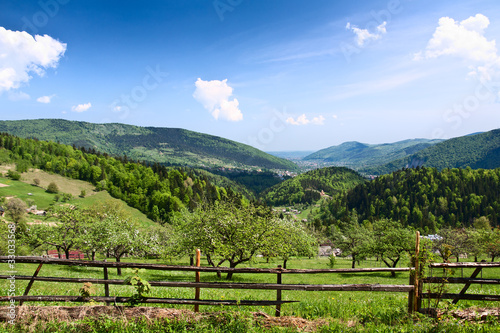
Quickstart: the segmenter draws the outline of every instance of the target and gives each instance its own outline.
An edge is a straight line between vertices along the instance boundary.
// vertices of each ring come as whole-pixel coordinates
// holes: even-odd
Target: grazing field
[[[5,197],[9,198],[14,197],[18,198],[26,202],[31,200],[37,205],[38,209],[44,210],[48,209],[50,205],[54,202],[56,194],[48,193],[42,188],[32,185],[26,183],[21,181],[12,180],[7,178],[0,177],[0,184],[7,185],[0,187],[0,197]]]
[[[430,318],[419,315],[412,319],[407,312],[408,301],[406,293],[364,292],[327,292],[283,291],[283,300],[297,300],[301,302],[282,305],[282,315],[302,318],[314,321],[323,320],[327,327],[317,329],[323,332],[350,331],[369,331],[382,328],[379,332],[394,331],[423,332],[440,325],[444,328],[435,332],[468,332],[467,325],[454,325],[458,322],[450,317]],[[377,284],[408,284],[409,272],[397,273],[393,279],[387,271],[378,273],[304,274],[299,275],[291,274],[283,274],[283,283],[312,284],[357,284],[362,283]],[[242,307],[200,306],[202,312],[217,313],[224,312],[223,321],[219,323],[221,330],[209,330],[211,317],[206,323],[202,320],[195,325],[207,325],[207,331],[215,332],[222,331],[232,332],[230,328],[242,332],[259,329],[251,325],[253,313],[258,312],[265,317],[274,315],[274,307]],[[254,290],[201,289],[201,299],[226,300],[273,300],[276,296],[276,291]],[[103,278],[103,270],[99,268],[73,267],[50,265],[44,265],[38,276],[79,277]],[[83,284],[53,283],[36,281],[30,291],[30,295],[80,295],[79,290]],[[147,280],[186,281],[194,281],[194,273],[141,270],[138,275]],[[187,288],[171,288],[153,287],[149,297],[193,298],[195,290]],[[303,259],[290,260],[287,268],[308,268],[312,269],[327,268],[328,258]],[[234,274],[233,282],[276,283],[276,276],[272,274]],[[442,301],[436,306],[451,309],[492,306],[496,304],[470,301],[460,301],[458,305],[452,307],[448,301]],[[130,286],[120,286],[110,285],[110,296],[131,296],[135,290]],[[499,287],[473,285],[467,293],[500,294]],[[37,265],[31,264],[16,264],[17,275],[32,275]],[[266,263],[261,257],[248,266],[255,267],[275,267],[281,263],[277,261]],[[485,323],[481,324],[471,323],[472,327],[480,331],[491,332],[500,327]],[[500,276],[500,268],[484,270],[483,278]],[[141,260],[148,263],[187,264],[187,258],[181,261]],[[216,275],[211,273],[201,273],[201,282],[218,281]],[[350,268],[350,260],[338,258],[334,268]],[[28,281],[16,281],[16,295],[22,295]],[[361,261],[360,267],[382,267],[379,262],[372,260]],[[68,303],[30,302],[29,305],[51,306],[56,305],[82,305]],[[192,306],[174,305],[154,305],[161,308],[167,308],[192,310]],[[125,270],[122,277],[116,276],[116,270],[111,269],[109,279],[122,279],[133,272]],[[175,324],[181,332],[187,330],[195,324],[186,322]],[[0,284],[0,295],[7,295],[7,284],[4,279]],[[104,285],[96,285],[94,295],[104,295]],[[462,286],[449,286],[446,291],[459,291]],[[472,273],[472,269],[464,269],[463,273],[466,277]],[[125,261],[139,262],[139,259],[129,258]],[[459,270],[453,275],[459,277],[463,272]],[[6,268],[6,264],[0,264],[0,270]],[[91,319],[89,325],[99,325]],[[438,271],[434,270],[433,275],[440,275]],[[139,323],[133,322],[131,328]]]
[[[57,194],[50,193],[46,192],[46,188],[50,182],[55,182],[59,188],[59,197],[63,193],[71,194],[73,198],[66,202],[83,208],[92,207],[99,203],[112,202],[120,207],[124,210],[143,227],[147,228],[156,224],[140,211],[132,207],[128,206],[125,202],[114,198],[106,191],[95,192],[92,184],[82,181],[68,178],[38,170],[32,170],[26,173],[22,173],[21,181],[12,180],[8,178],[0,177],[0,197],[15,197],[21,199],[26,202],[31,201],[41,210],[47,210],[56,200]],[[32,185],[35,178],[40,180],[40,186]],[[82,190],[86,191],[84,199],[80,195]],[[30,214],[28,221],[34,220]],[[43,217],[36,217],[35,219],[39,221]]]

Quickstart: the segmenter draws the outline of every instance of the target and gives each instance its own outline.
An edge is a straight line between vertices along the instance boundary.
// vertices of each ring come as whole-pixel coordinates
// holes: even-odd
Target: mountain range
[[[129,159],[154,162],[170,165],[177,165],[195,167],[221,167],[251,169],[272,169],[295,170],[297,167],[293,162],[268,154],[250,146],[220,137],[177,128],[142,127],[115,123],[99,124],[59,119],[40,119],[34,120],[0,121],[0,131],[24,138],[33,138],[93,149],[100,152],[118,156],[126,155]]]
[[[109,124],[98,124],[58,119],[39,119],[35,120],[0,121],[0,131],[21,137],[53,141],[119,156],[125,155],[130,159],[177,166],[184,166],[211,169],[216,168],[248,170],[273,169],[297,171],[299,165],[305,164],[307,168],[329,166],[345,166],[369,175],[377,175],[386,174],[407,167],[427,166],[439,169],[472,167],[473,169],[484,168],[488,169],[500,167],[500,129],[444,140],[410,139],[393,143],[370,144],[353,141],[330,147],[314,152],[276,152],[266,153],[250,146],[220,137],[177,128],[142,127],[115,123]]]

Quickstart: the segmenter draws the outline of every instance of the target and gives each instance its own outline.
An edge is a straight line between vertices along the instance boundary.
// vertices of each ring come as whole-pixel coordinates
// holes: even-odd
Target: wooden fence
[[[280,265],[276,268],[250,268],[200,267],[199,252],[197,252],[197,266],[177,266],[157,264],[75,260],[57,259],[42,257],[16,257],[14,262],[19,263],[39,264],[33,276],[15,276],[15,280],[28,280],[29,282],[22,296],[0,296],[0,302],[17,301],[21,303],[29,301],[69,302],[87,302],[91,299],[98,302],[115,303],[125,303],[130,301],[130,297],[110,296],[109,291],[109,285],[124,285],[124,280],[108,279],[108,268],[134,268],[167,271],[195,272],[195,282],[163,281],[149,281],[150,285],[156,287],[195,288],[195,295],[193,299],[153,298],[142,298],[140,303],[183,304],[194,305],[197,312],[200,305],[276,306],[275,316],[280,316],[282,304],[297,302],[292,300],[282,300],[282,291],[290,290],[299,291],[361,291],[402,292],[409,293],[409,311],[413,313],[415,296],[415,285],[345,284],[338,285],[332,284],[282,284],[282,274],[289,274],[362,273],[371,272],[398,272],[413,271],[415,268],[368,268],[346,269],[282,269]],[[79,296],[30,296],[29,291],[35,281],[66,283],[81,283],[90,282],[94,284],[103,284],[105,288],[105,296],[93,296],[88,298]],[[201,288],[226,289],[241,289],[276,290],[276,300],[208,300],[199,298]],[[47,264],[58,265],[97,267],[103,268],[103,279],[81,278],[46,277],[37,276],[43,266]],[[277,283],[244,283],[222,282],[200,282],[200,275],[202,273],[230,273],[275,274]],[[0,262],[8,262],[9,257],[0,257]],[[0,275],[0,279],[10,279],[9,275]],[[418,283],[413,278],[415,274],[410,274],[413,283]]]
[[[473,284],[500,285],[500,279],[489,279],[477,278],[484,268],[489,268],[500,267],[500,262],[483,262],[445,263],[433,263],[428,266],[432,269],[443,269],[444,273],[444,276],[438,277],[427,277],[420,280],[418,287],[418,308],[422,309],[422,301],[426,299],[430,301],[432,299],[440,300],[443,299],[453,299],[452,303],[456,304],[461,300],[492,301],[500,301],[500,295],[468,294],[467,293],[468,288]],[[449,269],[455,269],[457,268],[462,269],[462,276],[463,274],[463,268],[475,268],[471,276],[466,278],[462,277],[458,278],[446,276]],[[464,286],[458,294],[444,292],[444,286],[449,284],[464,284]],[[424,293],[424,284],[438,284],[437,291]]]

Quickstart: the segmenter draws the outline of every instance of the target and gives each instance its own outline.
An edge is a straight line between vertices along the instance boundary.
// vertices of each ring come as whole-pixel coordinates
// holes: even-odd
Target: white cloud
[[[81,104],[72,107],[72,111],[80,113],[86,111],[92,107],[91,103],[90,102],[85,104]]]
[[[386,26],[387,22],[383,22],[383,23],[376,27],[376,31],[372,33],[366,29],[361,29],[355,26],[350,24],[350,22],[348,22],[345,29],[353,31],[357,38],[356,39],[357,45],[363,47],[366,41],[377,40],[381,38],[382,36],[386,34]]]
[[[453,56],[464,60],[470,63],[472,69],[470,74],[477,75],[487,79],[491,79],[491,75],[498,72],[500,68],[500,58],[497,52],[496,44],[495,40],[488,40],[484,35],[485,30],[489,25],[490,21],[487,17],[481,14],[477,14],[460,22],[448,17],[444,17],[440,18],[438,25],[432,37],[427,44],[425,51],[417,53],[414,60],[437,58],[443,56]]]
[[[28,100],[31,98],[27,93],[20,91],[10,91],[8,94],[8,99],[12,101]]]
[[[56,96],[55,95],[52,95],[48,96],[42,96],[38,98],[37,97],[37,102],[46,104],[50,103],[52,98]]]
[[[45,73],[45,69],[52,68],[56,68],[60,59],[64,54],[66,50],[66,44],[58,41],[47,35],[42,36],[38,35],[32,36],[26,32],[8,30],[0,26],[0,92],[18,88],[24,83],[28,82],[32,77],[32,72],[42,77]]]
[[[296,125],[297,126],[310,124],[319,125],[324,125],[325,118],[321,115],[317,117],[313,117],[312,121],[306,118],[308,117],[304,114],[302,114],[295,119],[292,117],[287,118],[286,122],[292,125]]]
[[[233,88],[227,85],[227,79],[221,81],[219,80],[205,81],[199,78],[198,79],[195,84],[196,88],[195,92],[193,93],[193,97],[200,103],[211,113],[214,118],[218,120],[219,118],[230,121],[239,121],[243,119],[243,115],[240,109],[238,100],[235,97],[231,102],[229,99],[233,93]]]

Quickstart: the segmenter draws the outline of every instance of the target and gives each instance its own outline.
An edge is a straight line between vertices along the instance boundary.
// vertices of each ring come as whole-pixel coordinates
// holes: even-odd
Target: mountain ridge
[[[291,162],[266,153],[248,145],[220,137],[178,128],[152,127],[145,127],[116,123],[97,124],[93,123],[60,119],[37,119],[29,120],[0,121],[0,132],[4,132],[24,138],[36,138],[42,140],[46,140],[93,149],[113,155],[125,155],[132,159],[174,165],[182,165],[194,167],[232,167],[237,168],[296,169],[296,165]]]

